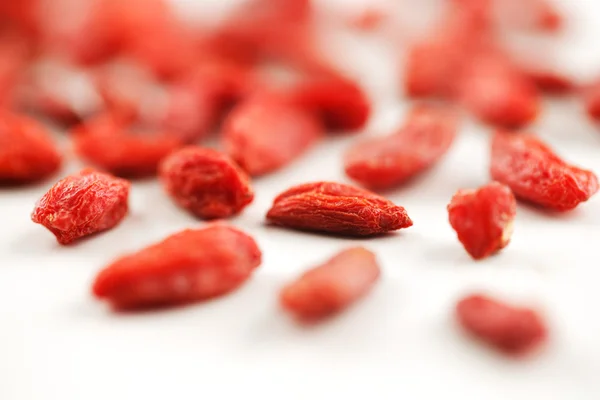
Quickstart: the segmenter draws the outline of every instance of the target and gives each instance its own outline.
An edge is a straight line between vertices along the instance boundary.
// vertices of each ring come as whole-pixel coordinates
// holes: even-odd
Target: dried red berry
[[[533,83],[507,62],[498,57],[484,57],[472,61],[460,84],[460,96],[463,103],[472,113],[483,121],[500,127],[513,128],[521,127],[531,122],[537,117],[540,107],[540,99]]]
[[[254,240],[243,232],[224,224],[213,224],[202,229],[182,231],[137,252],[118,259],[99,273],[93,285],[93,292],[96,297],[108,301],[117,309],[131,309],[174,305],[199,301],[223,295],[237,288],[249,278],[252,273],[261,263],[261,252]]]
[[[338,77],[330,77],[326,78],[319,78],[302,83],[291,90],[291,101],[298,106],[316,114],[328,129],[335,131],[354,131],[362,129],[368,122],[371,112],[371,107],[368,99],[360,87],[352,81]]]
[[[456,314],[459,322],[465,330],[507,354],[519,355],[530,351],[546,339],[547,331],[544,321],[534,310],[512,306],[483,295],[475,294],[466,297],[457,303]]]
[[[193,146],[189,146],[172,154],[163,161],[160,168],[160,176],[165,189],[178,204],[200,218],[208,219],[229,217],[238,213],[253,201],[254,195],[247,176],[229,157],[217,151]]]
[[[527,76],[540,91],[552,95],[564,95],[569,94],[575,91],[577,87],[576,83],[566,76],[556,72],[538,69],[532,69],[525,71]]]
[[[113,228],[124,218],[128,211],[128,198],[130,185],[128,181],[89,169],[85,169],[78,173],[67,177],[55,184],[38,202],[32,214],[32,220],[44,226],[55,235],[59,243],[65,245],[85,236]]]
[[[367,236],[379,234],[412,226],[412,222],[403,208],[380,196],[371,192],[348,185],[331,182],[316,182],[296,186],[289,189],[277,197],[267,215],[267,219],[274,224],[295,229],[338,234],[350,236]]]
[[[584,99],[587,113],[589,117],[595,121],[600,121],[600,81],[596,81],[584,89]]]
[[[406,94],[411,97],[449,97],[453,92],[455,80],[451,78],[456,76],[457,66],[461,64],[463,55],[457,49],[454,45],[449,43],[447,39],[442,40],[427,40],[414,44],[408,51],[404,68],[403,83]]]
[[[252,176],[262,175],[277,170],[296,159],[319,140],[322,135],[322,128],[318,121],[310,114],[287,103],[279,97],[266,95],[252,98],[235,108],[226,120],[223,130],[223,146],[227,154]]]
[[[298,279],[284,287],[280,295],[280,301],[283,307],[301,320],[314,320],[326,317],[344,310],[369,292],[380,277],[380,270],[375,255],[371,252],[361,247],[344,250],[323,264],[307,271],[301,275]]]
[[[401,184],[430,167],[440,159],[448,150],[453,142],[456,135],[456,119],[454,113],[447,108],[422,105],[414,108],[409,115],[406,124],[395,134],[384,137],[374,138],[359,142],[352,146],[345,156],[345,171],[348,176],[365,186],[375,189],[389,188]]]
[[[494,136],[492,144],[491,176],[495,180],[505,184],[511,188],[517,198],[531,202],[540,206],[558,211],[567,211],[573,209],[580,203],[586,201],[598,191],[598,179],[593,172],[581,169],[566,163],[555,154],[553,150],[536,137],[523,133],[497,132]]]
[[[161,133],[143,133],[131,132],[127,121],[113,115],[102,115],[92,120],[85,122],[73,130],[73,141],[76,152],[84,159],[118,176],[129,177],[144,177],[156,174],[160,161],[165,157],[183,145],[180,139],[173,134]]]
[[[0,183],[19,184],[37,181],[48,177],[56,172],[61,166],[62,158],[50,135],[43,126],[33,120],[23,116],[2,111],[0,115]]]
[[[459,240],[463,245],[466,251],[475,259],[481,259],[489,256],[508,245],[513,231],[513,224],[516,214],[516,200],[509,187],[497,182],[493,182],[476,190],[459,190],[453,197],[448,207],[449,219],[451,225],[456,232]]]

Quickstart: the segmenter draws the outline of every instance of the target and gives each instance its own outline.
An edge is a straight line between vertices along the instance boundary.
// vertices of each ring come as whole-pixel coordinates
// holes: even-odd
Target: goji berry
[[[284,287],[280,294],[280,301],[283,307],[300,319],[310,321],[326,317],[344,310],[369,292],[380,277],[380,269],[374,254],[362,247],[358,247],[344,250],[323,264],[309,270],[304,273],[296,280]]]
[[[586,110],[589,117],[595,121],[600,121],[600,80],[589,85],[584,89],[583,93]]]
[[[72,136],[75,150],[81,157],[97,166],[118,176],[139,178],[156,174],[160,161],[169,154],[183,146],[183,142],[175,135],[167,133],[139,133],[131,131],[129,124],[118,116],[110,114],[103,114],[74,128]]]
[[[206,219],[223,218],[237,214],[253,201],[254,195],[247,176],[229,157],[215,150],[193,146],[189,146],[172,154],[161,163],[160,172],[160,177],[165,188],[178,205],[186,209],[198,217]]]
[[[459,84],[470,62],[475,56],[483,51],[488,51],[495,41],[490,28],[490,1],[468,1],[460,0],[451,8],[431,35],[414,43],[407,52],[403,79],[405,91],[411,97],[439,97],[450,98],[456,96],[459,89]]]
[[[491,175],[493,179],[509,186],[517,198],[557,211],[567,211],[586,201],[598,191],[598,179],[594,173],[568,164],[556,155],[553,150],[536,137],[523,133],[497,132],[494,136],[492,143]]]
[[[482,56],[476,58],[470,63],[466,73],[460,84],[460,97],[464,105],[476,116],[483,121],[493,125],[509,128],[516,128],[521,127],[533,121],[537,116],[541,106],[539,96],[533,83],[501,57],[491,56]]]
[[[347,79],[326,74],[329,76],[315,78],[299,84],[292,89],[290,95],[292,103],[298,106],[316,114],[327,128],[334,131],[353,131],[362,129],[368,122],[371,112],[371,108],[368,97],[357,84]]]
[[[459,301],[456,307],[456,316],[459,322],[465,330],[476,337],[481,339],[505,353],[513,355],[518,355],[526,353],[532,350],[547,338],[547,329],[541,316],[533,310],[510,305],[481,294],[473,294]]]
[[[43,225],[55,235],[58,242],[63,245],[69,244],[80,238],[111,229],[121,222],[128,211],[128,200],[130,185],[128,181],[89,169],[85,169],[59,181],[38,201],[32,215],[33,222]]]
[[[455,46],[450,46],[443,40],[427,40],[416,43],[410,47],[406,56],[406,63],[404,67],[404,75],[403,79],[404,89],[407,95],[413,97],[448,97],[452,92],[455,81],[451,78],[456,72],[456,67],[459,63],[462,57],[458,52],[453,50]]]
[[[383,197],[369,191],[343,184],[331,182],[316,182],[299,185],[291,188],[276,197],[271,208],[268,212],[267,219],[274,224],[295,229],[338,234],[350,236],[370,236],[409,227],[413,224],[403,207],[396,205]]]
[[[508,245],[513,231],[513,225],[516,214],[516,200],[509,187],[495,181],[476,190],[460,190],[455,194],[447,207],[449,215],[450,224],[456,232],[459,240],[463,245],[466,251],[475,259],[481,259],[489,256]]]
[[[399,131],[393,135],[365,140],[357,143],[349,149],[345,156],[345,170],[347,175],[367,187],[381,189],[391,187],[402,183],[430,167],[442,157],[448,150],[453,142],[456,135],[456,121],[455,114],[447,108],[426,105],[422,105],[414,108],[409,115],[406,123]]]
[[[174,305],[199,301],[223,295],[237,288],[249,278],[252,273],[261,263],[261,252],[254,240],[243,232],[224,224],[212,224],[207,227],[194,230],[188,229],[170,236],[160,242],[116,260],[99,273],[93,285],[93,292],[96,297],[110,302],[116,309],[133,309]]]
[[[569,94],[575,91],[577,87],[576,83],[568,77],[557,72],[540,69],[529,69],[524,72],[527,76],[540,91],[552,95],[564,95]]]
[[[17,184],[33,182],[44,179],[57,172],[62,163],[62,158],[57,147],[44,127],[35,121],[23,116],[3,111],[0,115],[0,183],[10,183]]]
[[[222,141],[226,153],[251,175],[256,176],[272,172],[288,164],[297,158],[318,141],[322,135],[322,126],[312,115],[286,102],[277,96],[263,95],[248,99],[231,112],[224,124]]]

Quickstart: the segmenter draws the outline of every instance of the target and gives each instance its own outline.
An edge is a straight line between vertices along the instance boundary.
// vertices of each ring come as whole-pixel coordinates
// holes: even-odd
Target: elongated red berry
[[[532,135],[524,133],[498,132],[494,136],[492,143],[491,175],[493,179],[510,187],[517,198],[557,211],[567,211],[575,208],[582,202],[586,201],[598,191],[598,178],[593,172],[579,168],[569,164],[563,160],[549,147],[538,138]]]
[[[547,338],[547,329],[541,316],[533,310],[510,305],[481,294],[475,294],[466,297],[459,301],[456,307],[456,316],[459,322],[465,330],[474,336],[488,343],[503,352],[512,355],[519,355],[531,351]]]
[[[345,171],[348,176],[365,186],[374,189],[383,189],[393,187],[401,184],[435,164],[449,149],[456,135],[456,119],[454,113],[443,107],[421,105],[412,110],[405,125],[396,133],[388,136],[359,141],[349,149],[345,156]]]
[[[249,278],[252,273],[261,263],[261,252],[254,240],[242,231],[218,222],[201,229],[188,229],[170,236],[160,242],[147,247],[139,251],[117,259],[98,274],[93,285],[93,293],[97,298],[108,301],[117,309],[133,309],[174,305],[199,301],[223,295],[237,288]]]
[[[283,307],[301,320],[313,320],[329,316],[347,308],[369,292],[380,277],[380,270],[375,255],[371,252],[361,247],[344,250],[323,264],[305,272],[296,280],[284,287],[280,294],[280,301]]]
[[[331,182],[315,182],[296,186],[289,189],[277,197],[267,215],[267,219],[274,224],[290,228],[309,231],[331,233],[349,236],[367,236],[380,234],[412,226],[412,221],[408,216],[405,209],[374,193],[348,185]]]
[[[321,138],[323,129],[318,120],[311,114],[291,104],[278,96],[263,95],[252,98],[236,107],[226,120],[223,130],[223,146],[227,154],[252,176],[262,175],[276,170],[283,167],[298,158]]]

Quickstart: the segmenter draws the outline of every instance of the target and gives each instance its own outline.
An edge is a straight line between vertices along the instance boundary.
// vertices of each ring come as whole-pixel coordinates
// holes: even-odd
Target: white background
[[[0,189],[0,400],[76,400],[193,398],[338,399],[354,396],[367,399],[541,399],[596,400],[600,398],[600,282],[599,259],[600,195],[569,214],[553,215],[520,205],[512,243],[499,255],[477,263],[469,258],[447,222],[446,204],[458,188],[478,187],[488,181],[489,130],[467,122],[450,153],[439,165],[406,187],[386,193],[392,200],[405,207],[416,224],[411,228],[387,237],[367,240],[352,240],[292,232],[264,226],[264,215],[275,195],[293,184],[314,180],[345,180],[339,157],[356,136],[334,136],[285,170],[255,182],[256,200],[241,216],[230,221],[255,236],[264,253],[264,262],[250,281],[236,293],[214,301],[173,310],[136,314],[116,314],[90,296],[90,285],[97,272],[118,255],[137,250],[181,229],[203,225],[174,206],[155,181],[134,183],[131,198],[131,213],[118,228],[73,246],[60,247],[49,232],[29,220],[35,202],[53,182],[18,190]],[[338,317],[312,328],[302,327],[290,320],[277,306],[278,289],[304,269],[319,263],[345,247],[363,245],[377,253],[383,270],[382,280],[369,297]],[[451,317],[456,299],[474,290],[490,292],[508,300],[534,305],[546,314],[550,328],[549,342],[536,354],[524,359],[508,359],[464,336]],[[330,53],[365,83],[378,108],[366,135],[387,133],[402,120],[407,104],[398,97],[394,63],[385,44],[367,36],[335,45]],[[600,131],[587,121],[577,101],[547,101],[543,118],[533,128],[567,159],[600,173]],[[575,74],[600,73],[600,50],[597,46],[600,7],[596,1],[564,1],[573,26],[558,48],[560,63]],[[73,160],[65,168],[62,175],[80,168]],[[183,7],[193,8],[190,0]]]

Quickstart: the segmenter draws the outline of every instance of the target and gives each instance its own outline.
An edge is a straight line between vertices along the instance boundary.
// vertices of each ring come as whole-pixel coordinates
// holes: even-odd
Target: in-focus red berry
[[[510,187],[517,198],[557,211],[567,211],[575,208],[582,202],[586,201],[598,191],[598,178],[593,172],[576,167],[565,162],[549,147],[538,138],[532,135],[524,133],[498,132],[494,136],[492,143],[491,175],[493,179]]]
[[[71,243],[80,238],[113,228],[124,218],[128,211],[128,200],[130,185],[128,181],[89,169],[85,169],[59,181],[38,201],[32,215],[33,222],[43,225],[55,235],[58,242],[64,245]]]
[[[223,218],[229,217],[237,214],[253,201],[254,195],[247,176],[229,157],[215,150],[193,146],[189,146],[172,154],[163,161],[160,168],[160,178],[166,190],[178,205],[200,218],[206,219]]]
[[[466,251],[475,259],[481,259],[489,256],[503,248],[509,243],[513,230],[513,226],[516,213],[516,200],[509,187],[495,181],[476,190],[459,190],[453,197],[448,207],[449,219],[451,225],[456,232],[459,240],[463,245]]]
[[[272,224],[294,229],[359,237],[376,235],[412,226],[412,221],[407,214],[404,208],[396,205],[383,197],[369,191],[351,186],[332,182],[315,182],[295,186],[287,190],[276,197],[271,208],[268,212],[267,218]]]

